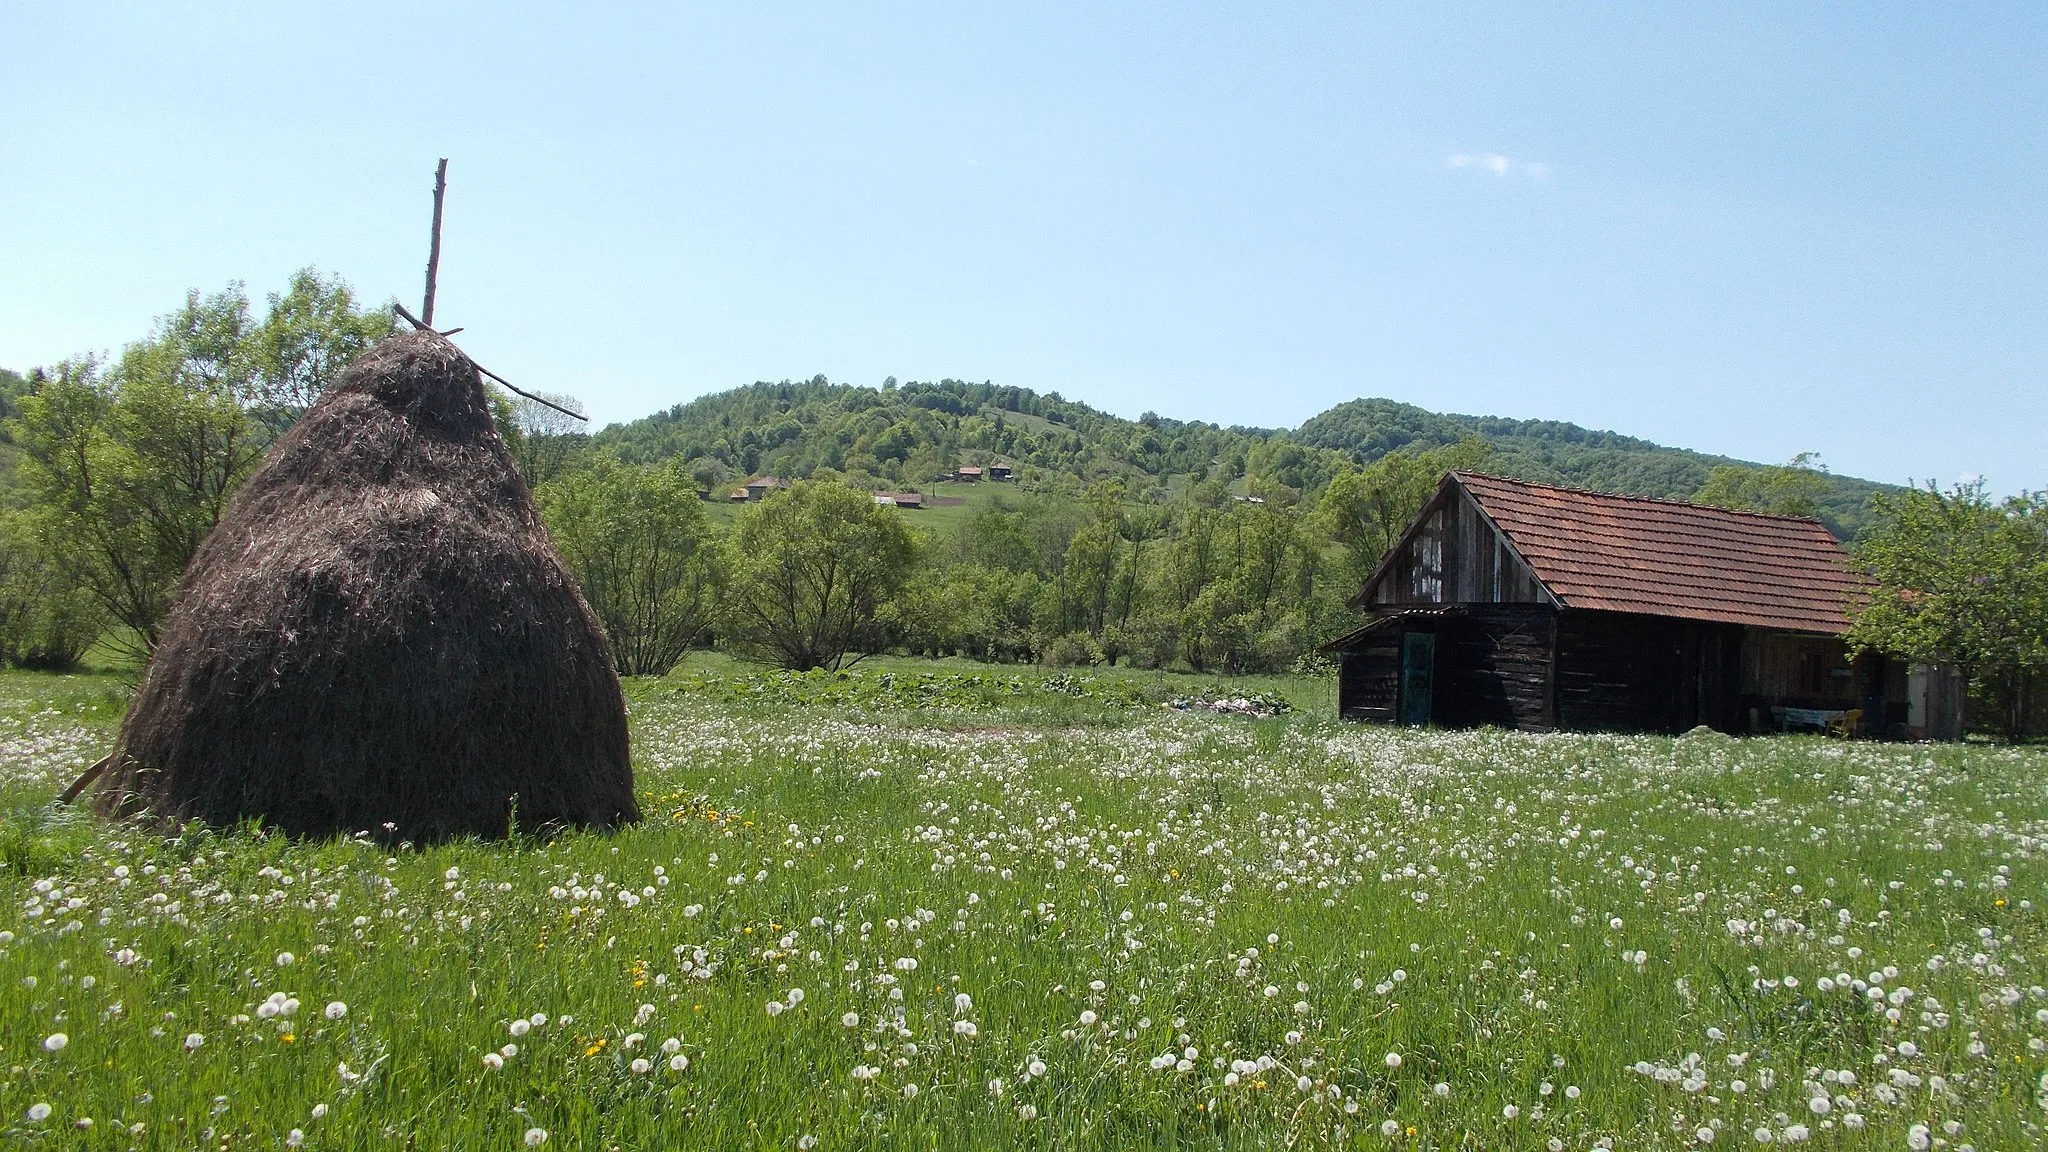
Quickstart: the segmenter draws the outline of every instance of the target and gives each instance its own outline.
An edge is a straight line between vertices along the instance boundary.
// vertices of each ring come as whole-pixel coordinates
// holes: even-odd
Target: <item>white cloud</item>
[[[1496,177],[1503,178],[1513,174],[1519,174],[1531,179],[1541,180],[1549,176],[1552,170],[1548,162],[1517,162],[1500,153],[1471,153],[1457,152],[1449,155],[1446,160],[1447,166],[1460,169],[1474,169],[1490,173]]]

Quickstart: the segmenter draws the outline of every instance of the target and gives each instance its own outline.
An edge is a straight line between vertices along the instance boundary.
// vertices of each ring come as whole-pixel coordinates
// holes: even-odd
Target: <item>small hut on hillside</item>
[[[312,410],[274,445],[194,556],[94,796],[101,812],[223,825],[254,818],[298,836],[356,832],[421,841],[570,825],[609,827],[637,819],[622,697],[605,638],[536,516],[527,488],[498,436],[476,366],[440,335],[417,333],[390,337],[359,360]]]
[[[1850,659],[1843,639],[1860,582],[1843,549],[1819,521],[1564,488],[1467,472],[1446,475],[1437,492],[1350,603],[1368,614],[1363,626],[1325,647],[1339,658],[1339,708],[1345,718],[1397,723],[1518,728],[1681,732],[1699,725],[1730,732],[1808,728],[1942,738],[1959,735],[1961,686],[1951,670],[1907,664],[1874,652]]]

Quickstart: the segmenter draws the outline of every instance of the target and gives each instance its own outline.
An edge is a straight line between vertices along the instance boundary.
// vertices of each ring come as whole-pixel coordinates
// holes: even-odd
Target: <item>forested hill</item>
[[[1591,430],[1566,422],[1445,414],[1386,399],[1370,398],[1342,403],[1308,420],[1291,436],[1306,446],[1341,451],[1362,465],[1397,450],[1445,446],[1471,436],[1485,441],[1493,450],[1485,469],[1514,477],[1611,492],[1677,499],[1689,499],[1701,490],[1716,465],[1758,467],[1748,462],[1665,446],[1613,432]],[[1888,486],[1856,478],[1825,474],[1817,496],[1822,516],[1839,535],[1852,538],[1865,522],[1868,496]]]
[[[1335,406],[1293,430],[1222,427],[1147,414],[1132,422],[1050,392],[954,380],[873,387],[833,384],[819,377],[806,382],[761,383],[703,397],[631,423],[607,427],[595,439],[633,461],[682,459],[707,487],[763,473],[799,478],[827,468],[878,486],[915,487],[961,463],[1009,462],[1038,486],[1079,487],[1100,479],[1122,477],[1137,495],[1177,488],[1196,476],[1223,479],[1247,488],[1278,485],[1312,493],[1348,466],[1369,464],[1393,452],[1425,450],[1475,438],[1491,447],[1485,469],[1528,479],[1640,495],[1686,500],[1701,491],[1714,467],[1740,462],[1562,422],[1444,414],[1382,398],[1359,399]],[[1819,495],[1822,515],[1840,535],[1853,536],[1862,525],[1868,496],[1881,484],[1825,474]]]
[[[703,397],[629,424],[607,427],[596,439],[631,460],[716,461],[736,476],[765,473],[797,478],[825,468],[913,487],[962,463],[1010,462],[1042,482],[1112,478],[1166,480],[1223,466],[1242,476],[1247,452],[1286,433],[1174,421],[1147,414],[1138,421],[1123,420],[1050,392],[953,380],[867,388],[829,383],[819,376],[808,382],[753,385]],[[1297,478],[1316,485],[1327,480],[1334,457],[1318,473]]]

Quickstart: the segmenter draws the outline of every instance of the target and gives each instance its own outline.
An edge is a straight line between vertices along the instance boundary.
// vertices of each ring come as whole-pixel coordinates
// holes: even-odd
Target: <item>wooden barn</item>
[[[1940,699],[1947,679],[1871,652],[1851,662],[1842,639],[1859,582],[1843,549],[1819,521],[1576,490],[1467,472],[1447,474],[1437,492],[1351,602],[1369,615],[1365,625],[1325,647],[1339,656],[1339,711],[1347,719],[1460,727],[1680,732],[1702,725],[1727,732],[1814,728],[1896,735],[1949,736],[1959,699]]]

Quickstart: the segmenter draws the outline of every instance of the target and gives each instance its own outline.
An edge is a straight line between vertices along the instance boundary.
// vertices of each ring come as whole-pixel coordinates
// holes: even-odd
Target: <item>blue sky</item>
[[[524,386],[578,394],[602,423],[759,379],[979,378],[1061,392],[1114,412],[1286,427],[1353,396],[1387,396],[1441,410],[1561,419],[1737,457],[1777,461],[1813,449],[1836,471],[1894,481],[1984,474],[1999,492],[2048,485],[2048,6],[1639,6],[1054,4],[735,6],[279,5],[191,8],[11,1],[0,17],[0,364],[18,368],[136,338],[185,291],[243,279],[258,297],[307,263],[342,275],[368,297],[418,300],[434,158],[452,158],[440,314],[479,360]]]

